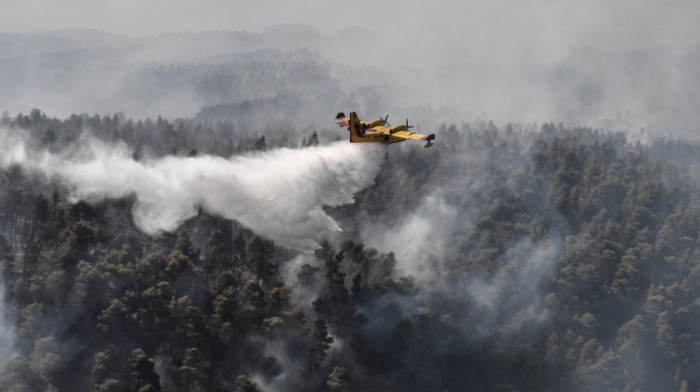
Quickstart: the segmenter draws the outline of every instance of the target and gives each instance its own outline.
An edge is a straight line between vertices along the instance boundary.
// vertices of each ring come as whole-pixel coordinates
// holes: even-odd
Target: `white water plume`
[[[212,156],[183,157],[171,156],[141,161],[134,160],[131,152],[125,144],[110,145],[90,137],[84,137],[68,151],[57,153],[29,148],[27,133],[2,129],[0,133],[0,168],[18,165],[25,171],[45,176],[47,180],[60,182],[70,188],[70,202],[81,200],[92,202],[107,198],[118,198],[133,194],[137,197],[132,210],[135,225],[148,234],[174,230],[185,220],[196,215],[199,207],[210,213],[234,220],[283,246],[310,249],[316,247],[316,238],[332,231],[340,229],[335,221],[325,213],[322,206],[335,206],[352,203],[354,194],[372,183],[384,159],[382,146],[350,144],[344,141],[325,146],[300,149],[279,149],[225,158]]]

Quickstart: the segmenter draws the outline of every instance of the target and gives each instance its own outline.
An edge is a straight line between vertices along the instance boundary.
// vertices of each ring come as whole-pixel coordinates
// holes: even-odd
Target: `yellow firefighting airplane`
[[[346,127],[350,132],[350,142],[357,142],[361,143],[365,142],[392,143],[402,142],[408,139],[427,141],[425,148],[433,146],[432,140],[435,140],[435,135],[431,134],[427,136],[407,131],[413,126],[408,126],[408,119],[405,125],[400,125],[392,127],[387,123],[388,116],[369,122],[361,121],[355,112],[351,112],[349,118],[342,112],[337,114],[336,119],[337,124],[341,127]]]

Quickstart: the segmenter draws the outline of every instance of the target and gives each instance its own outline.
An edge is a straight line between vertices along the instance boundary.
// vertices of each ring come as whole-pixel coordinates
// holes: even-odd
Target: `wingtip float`
[[[345,116],[344,112],[339,112],[336,117],[336,122],[338,126],[348,128],[350,135],[350,142],[357,143],[384,143],[388,144],[401,142],[410,139],[426,141],[425,149],[435,145],[431,142],[436,139],[434,134],[424,135],[408,131],[413,127],[408,125],[408,119],[405,124],[399,125],[393,127],[387,122],[388,116],[369,122],[360,120],[355,112],[351,112],[349,116]]]

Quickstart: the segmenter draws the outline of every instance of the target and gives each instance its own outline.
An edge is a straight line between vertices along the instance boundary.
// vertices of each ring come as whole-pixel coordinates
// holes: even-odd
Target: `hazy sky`
[[[278,0],[127,0],[113,1],[91,0],[3,0],[0,22],[0,32],[23,32],[70,28],[93,28],[115,33],[138,36],[177,31],[233,30],[261,31],[266,26],[290,23],[312,24],[321,30],[329,32],[351,26],[361,26],[371,30],[410,36],[417,31],[430,36],[435,32],[451,34],[457,39],[479,39],[486,35],[509,33],[512,40],[552,45],[571,40],[613,44],[636,42],[664,43],[681,40],[698,40],[697,20],[700,16],[700,2],[689,0],[654,1],[650,0],[530,1],[495,1],[445,0],[427,1],[315,0],[296,1]]]
[[[373,0],[118,0],[3,0],[0,16],[0,32],[30,32],[72,28],[90,28],[134,37],[155,35],[166,32],[235,31],[262,32],[266,27],[283,24],[306,24],[326,33],[363,29],[357,42],[343,40],[347,35],[324,35],[338,39],[338,48],[331,47],[327,57],[344,63],[349,49],[356,53],[353,65],[383,67],[413,89],[407,93],[439,107],[446,105],[468,110],[468,118],[480,117],[524,121],[607,119],[621,114],[638,119],[631,128],[648,125],[648,118],[659,117],[658,124],[683,115],[695,122],[696,106],[674,110],[680,106],[695,102],[696,90],[684,88],[694,80],[695,66],[686,54],[695,52],[692,46],[700,44],[700,1],[696,0],[492,0],[377,1]],[[640,62],[619,63],[614,57],[585,54],[588,46],[610,53],[636,50],[655,54]],[[563,64],[576,69],[569,74],[552,72]],[[31,105],[39,105],[36,100],[31,97]]]

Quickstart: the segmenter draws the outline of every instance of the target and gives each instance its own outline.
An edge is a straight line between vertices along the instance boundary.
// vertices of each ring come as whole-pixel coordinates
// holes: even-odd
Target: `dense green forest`
[[[150,237],[138,231],[129,216],[134,197],[68,204],[66,189],[12,165],[0,173],[0,257],[4,293],[2,337],[5,357],[0,365],[0,389],[7,391],[535,391],[697,391],[700,384],[700,144],[663,138],[646,144],[626,139],[625,134],[548,124],[538,125],[475,123],[441,126],[432,149],[407,143],[387,147],[382,168],[373,185],[356,195],[356,203],[327,210],[345,230],[337,237],[322,239],[314,253],[286,249],[234,222],[202,212],[173,232]],[[224,156],[280,147],[313,149],[319,142],[319,134],[311,131],[302,139],[241,132],[234,122],[179,120],[132,121],[121,115],[106,117],[79,115],[56,120],[35,109],[29,115],[3,116],[1,126],[8,132],[24,129],[37,146],[60,152],[87,130],[104,141],[122,141],[132,148],[135,160],[145,153],[151,156],[210,154]],[[415,221],[428,226],[424,236],[411,236]],[[406,252],[413,242],[425,252]],[[320,141],[334,139],[320,131]]]

